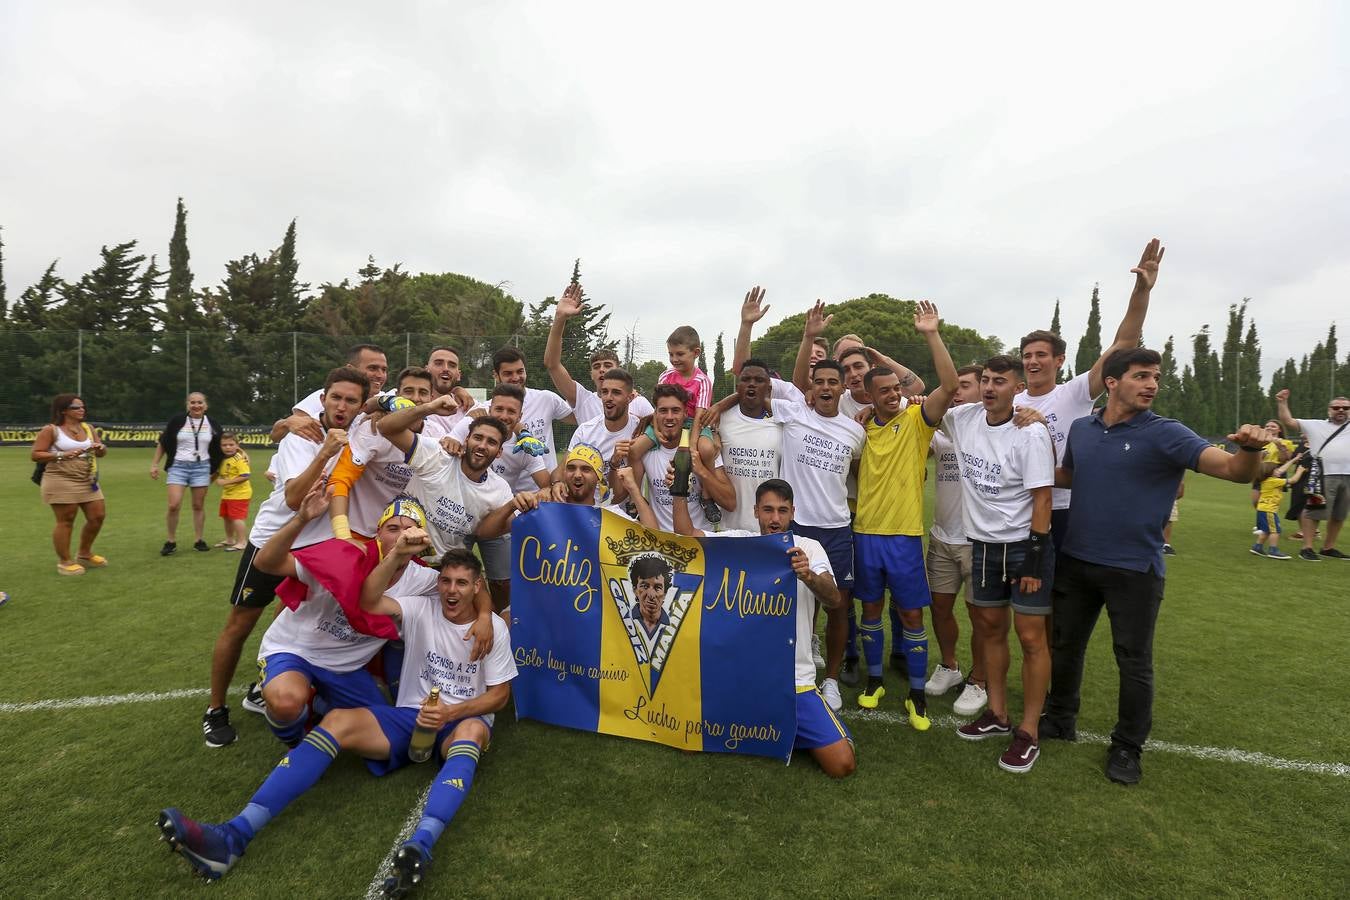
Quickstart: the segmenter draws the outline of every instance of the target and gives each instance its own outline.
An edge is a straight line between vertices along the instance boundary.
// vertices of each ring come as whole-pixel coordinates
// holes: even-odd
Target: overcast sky
[[[1268,363],[1306,352],[1350,306],[1350,19],[1343,4],[914,4],[582,3],[7,3],[0,7],[0,213],[11,299],[59,256],[59,273],[72,279],[93,265],[100,245],[133,238],[165,258],[176,196],[188,203],[191,261],[199,286],[219,281],[226,259],[276,246],[290,218],[298,219],[302,279],[316,283],[352,274],[368,256],[415,271],[454,271],[501,283],[524,302],[557,293],[580,255],[589,295],[612,306],[618,332],[635,323],[650,355],[676,324],[695,324],[707,339],[736,328],[739,299],[752,283],[768,287],[772,322],[819,297],[835,301],[874,292],[935,299],[951,321],[1010,339],[1047,323],[1059,296],[1070,347],[1082,333],[1092,282],[1102,282],[1107,340],[1124,308],[1139,250],[1155,234],[1168,246],[1145,337],[1158,348],[1170,332],[1183,344],[1205,322],[1222,333],[1229,304],[1249,295]]]

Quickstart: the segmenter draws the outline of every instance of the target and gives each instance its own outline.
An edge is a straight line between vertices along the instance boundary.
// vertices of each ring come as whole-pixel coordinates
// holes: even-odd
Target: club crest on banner
[[[698,551],[647,531],[629,528],[621,538],[605,537],[605,546],[615,562],[602,564],[605,592],[618,611],[649,697],[655,697],[662,673],[703,580],[701,575],[691,574],[686,570]]]

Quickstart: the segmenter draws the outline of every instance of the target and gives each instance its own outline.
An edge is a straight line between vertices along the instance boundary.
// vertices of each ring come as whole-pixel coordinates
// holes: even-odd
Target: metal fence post
[[[292,331],[292,358],[293,380],[293,405],[298,403],[298,350],[297,333]]]
[[[82,384],[82,351],[83,347],[82,334],[82,329],[77,330],[77,393],[83,395]]]
[[[190,382],[190,373],[191,353],[190,330],[185,332],[185,397],[191,393]]]
[[[411,367],[410,344],[410,333],[405,331],[405,368]]]

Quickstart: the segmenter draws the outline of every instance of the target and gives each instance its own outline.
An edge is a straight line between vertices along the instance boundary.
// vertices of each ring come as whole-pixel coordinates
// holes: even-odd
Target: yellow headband
[[[418,527],[425,529],[427,522],[426,515],[420,504],[411,497],[399,496],[394,499],[385,509],[377,523],[377,530],[383,526],[389,519],[396,517],[405,517],[414,521]]]
[[[604,474],[604,463],[601,454],[595,447],[584,443],[577,445],[569,450],[565,463],[577,460],[587,464],[596,473],[598,480],[598,489],[601,502],[605,502],[609,496],[610,492]]]

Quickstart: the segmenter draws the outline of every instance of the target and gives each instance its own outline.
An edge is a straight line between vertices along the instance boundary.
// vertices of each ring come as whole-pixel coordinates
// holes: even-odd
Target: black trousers
[[[1080,695],[1086,649],[1102,608],[1106,608],[1119,675],[1118,720],[1111,735],[1112,743],[1141,752],[1151,727],[1154,684],[1152,654],[1154,631],[1164,591],[1164,579],[1158,575],[1088,563],[1065,554],[1059,555],[1053,588],[1052,682],[1045,710],[1046,717],[1063,726],[1074,726],[1080,707]]]

